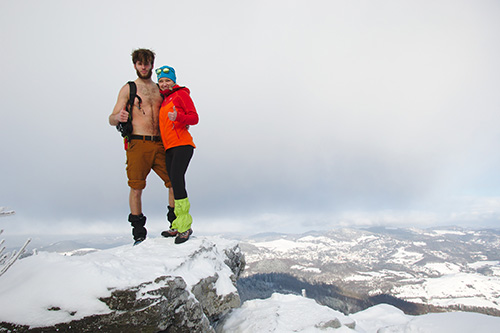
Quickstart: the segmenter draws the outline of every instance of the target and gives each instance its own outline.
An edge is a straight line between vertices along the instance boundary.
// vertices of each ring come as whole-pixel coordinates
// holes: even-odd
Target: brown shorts
[[[167,173],[165,155],[165,150],[161,142],[145,141],[144,140],[132,139],[126,152],[127,158],[127,165],[126,169],[128,178],[128,185],[134,189],[144,189],[146,186],[146,179],[150,171],[153,170],[164,182],[166,187],[171,187],[171,183]]]

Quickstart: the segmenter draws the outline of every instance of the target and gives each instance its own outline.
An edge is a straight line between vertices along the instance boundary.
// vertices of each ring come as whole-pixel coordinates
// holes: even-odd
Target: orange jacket
[[[180,87],[176,85],[173,91],[162,91],[162,93],[165,97],[159,112],[159,123],[162,140],[166,150],[179,146],[190,145],[196,148],[192,137],[187,128],[188,125],[196,125],[199,120],[198,115],[193,102],[191,98],[189,89],[185,87]],[[177,116],[175,121],[171,121],[168,117],[168,112],[174,112],[174,105],[177,112]]]

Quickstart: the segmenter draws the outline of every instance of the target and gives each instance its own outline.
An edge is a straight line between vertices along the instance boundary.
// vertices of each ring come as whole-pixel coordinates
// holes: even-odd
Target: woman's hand
[[[175,121],[177,117],[177,111],[174,105],[173,108],[173,112],[169,112],[168,114],[168,118],[172,121]]]

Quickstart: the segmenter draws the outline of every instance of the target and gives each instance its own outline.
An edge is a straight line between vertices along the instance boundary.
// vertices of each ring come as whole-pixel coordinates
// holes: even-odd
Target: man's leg
[[[143,190],[146,186],[146,179],[151,169],[153,153],[151,146],[148,142],[139,140],[132,140],[127,152],[127,170],[128,184],[130,188],[129,198],[130,214],[128,219],[132,226],[132,233],[136,243],[141,241],[146,238],[147,231],[145,227],[146,219],[142,212],[142,194]]]
[[[170,187],[169,190],[169,205],[170,207],[174,207],[175,203],[174,193],[173,191],[173,187]]]
[[[145,227],[146,221],[146,217],[142,214],[138,215],[134,215],[130,214],[129,217],[129,222],[131,223],[132,227],[132,234],[134,239],[137,243],[136,244],[146,239],[147,231]]]
[[[138,215],[142,214],[142,189],[136,189],[130,188],[129,200],[130,210],[132,215]]]
[[[129,201],[131,213],[128,219],[132,226],[132,233],[135,241],[139,242],[145,239],[147,234],[147,230],[145,227],[146,221],[146,217],[142,213],[142,203],[141,199],[142,195],[142,189],[135,189],[131,188],[130,190]]]

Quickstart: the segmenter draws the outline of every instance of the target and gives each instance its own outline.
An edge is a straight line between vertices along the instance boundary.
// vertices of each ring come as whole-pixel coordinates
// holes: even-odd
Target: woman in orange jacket
[[[185,174],[196,147],[189,131],[189,126],[198,124],[198,115],[193,102],[191,98],[189,89],[185,87],[181,87],[176,84],[176,77],[174,68],[167,66],[163,66],[156,70],[160,91],[164,97],[159,116],[159,122],[162,140],[166,151],[166,159],[167,171],[172,184],[174,194],[175,204],[174,210],[176,217],[172,223],[169,230],[161,232],[164,237],[175,237],[175,243],[179,244],[188,240],[193,231],[191,231],[192,217],[189,212],[190,205],[186,189],[185,178]]]

